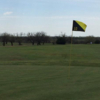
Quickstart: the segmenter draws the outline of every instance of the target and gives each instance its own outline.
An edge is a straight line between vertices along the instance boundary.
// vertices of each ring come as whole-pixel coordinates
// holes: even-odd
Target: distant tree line
[[[41,44],[44,45],[46,43],[52,43],[53,45],[58,44],[62,45],[66,44],[70,44],[71,42],[71,37],[69,36],[67,36],[64,34],[57,36],[49,36],[45,34],[47,33],[43,32],[38,32],[34,33],[31,32],[27,33],[27,35],[24,35],[24,33],[16,34],[2,33],[0,35],[0,43],[1,41],[3,46],[4,46],[8,44],[9,41],[11,44],[11,46],[13,46],[15,42],[19,44],[17,45],[22,45],[24,43],[31,43],[33,46],[34,44],[41,45]],[[100,37],[88,36],[86,37],[73,37],[72,39],[72,43],[75,44],[87,44],[91,43],[100,44]]]
[[[44,32],[30,33],[30,31],[27,35],[26,37],[23,33],[18,34],[14,34],[14,35],[8,33],[4,33],[0,34],[0,40],[2,43],[4,47],[8,42],[10,42],[12,46],[13,46],[13,45],[15,42],[19,44],[20,45],[22,45],[22,43],[31,43],[33,46],[35,42],[37,45],[45,44],[44,43],[50,42],[49,36],[47,36],[45,32]]]

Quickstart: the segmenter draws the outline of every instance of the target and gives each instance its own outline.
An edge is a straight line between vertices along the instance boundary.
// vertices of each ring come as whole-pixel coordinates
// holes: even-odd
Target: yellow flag
[[[85,30],[87,26],[85,23],[78,21],[74,20],[73,22],[73,26],[72,31],[81,31],[85,32]]]

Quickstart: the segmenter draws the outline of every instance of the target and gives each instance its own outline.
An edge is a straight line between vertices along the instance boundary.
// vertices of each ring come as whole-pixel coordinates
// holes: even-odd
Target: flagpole
[[[71,39],[71,44],[70,49],[70,53],[69,66],[69,70],[68,74],[69,72],[68,76],[70,79],[70,71],[71,63],[72,53],[71,55],[72,51],[72,46],[73,36],[73,32],[72,30]]]
[[[72,41],[73,37],[73,31],[81,31],[85,32],[85,30],[87,26],[87,25],[82,22],[74,20],[73,19],[73,23],[72,26],[73,24],[72,29],[71,41],[70,52],[70,56],[69,61],[68,74],[69,79],[70,77],[70,70],[72,59],[72,53],[71,55],[72,51],[72,43],[73,39]]]

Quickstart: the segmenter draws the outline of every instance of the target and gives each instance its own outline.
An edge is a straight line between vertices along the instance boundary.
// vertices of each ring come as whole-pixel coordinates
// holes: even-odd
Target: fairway
[[[70,49],[71,45],[50,45],[46,44],[46,45],[37,46],[37,45],[33,46],[29,45],[17,46],[18,45],[12,46],[0,46],[0,96],[0,100],[99,100],[100,98],[100,55],[99,57],[100,51],[100,45],[91,45],[87,44],[79,45],[72,45],[71,60],[71,66],[69,66],[70,58]]]

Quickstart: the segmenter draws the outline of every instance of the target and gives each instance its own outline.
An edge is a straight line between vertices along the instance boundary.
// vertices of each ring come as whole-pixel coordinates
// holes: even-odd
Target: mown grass
[[[65,45],[61,46],[57,45],[50,45],[38,46],[34,45],[36,46],[19,46],[11,47],[13,46],[0,47],[0,53],[1,51],[0,58],[0,64],[3,65],[24,65],[22,64],[27,65],[67,65],[67,66],[69,65],[70,51],[70,45]],[[98,45],[73,45],[72,48],[71,57],[71,61],[73,66],[99,66],[100,64],[99,60],[100,58],[99,54],[100,48],[100,46]]]
[[[100,49],[100,45],[73,45],[71,56],[71,66],[69,66],[70,58],[70,45],[57,45],[31,46],[25,45],[27,46],[16,46],[10,47],[12,46],[6,46],[4,47],[0,46],[0,95],[0,99],[3,100],[99,100],[100,98],[100,58],[99,53]]]

